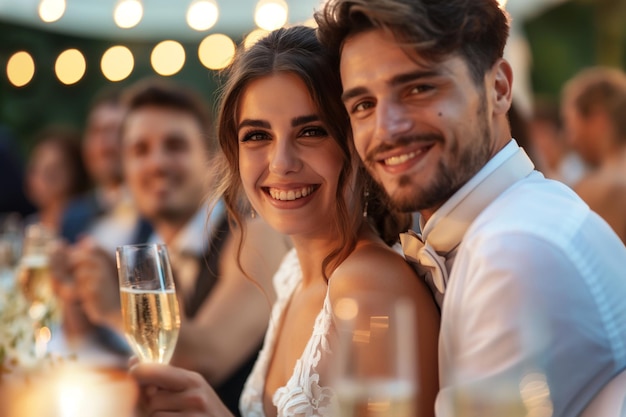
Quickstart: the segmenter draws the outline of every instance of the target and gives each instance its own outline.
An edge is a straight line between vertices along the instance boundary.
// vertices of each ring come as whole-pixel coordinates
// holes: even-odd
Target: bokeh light
[[[151,63],[153,68],[159,75],[170,76],[179,72],[185,63],[185,52],[183,46],[178,42],[171,40],[165,40],[156,45],[151,54]]]
[[[104,76],[109,80],[115,82],[126,79],[131,73],[134,67],[134,58],[132,52],[127,47],[118,45],[110,48],[103,54],[101,61],[101,69]]]
[[[143,6],[140,0],[120,0],[117,4],[114,10],[114,20],[117,26],[124,29],[136,26],[141,20],[143,16]]]
[[[66,0],[42,0],[39,4],[38,11],[40,17],[44,22],[49,23],[54,22],[58,20],[64,15],[66,8]]]
[[[70,85],[74,84],[80,80],[84,76],[86,69],[86,60],[82,53],[76,49],[68,49],[61,53],[58,57],[55,63],[55,72],[58,78],[63,84]]]
[[[215,0],[194,0],[190,5],[187,11],[186,19],[189,26],[198,31],[202,31],[207,30],[214,26],[217,21],[219,14],[218,6]]]
[[[244,42],[244,48],[248,48],[253,45],[259,40],[268,35],[269,31],[262,29],[256,29],[252,31],[245,37],[243,44]]]
[[[7,76],[9,80],[14,86],[19,87],[25,86],[27,84],[32,80],[35,70],[35,65],[32,57],[28,52],[20,51],[12,55],[7,62]]]
[[[260,0],[257,4],[254,17],[256,25],[260,28],[270,31],[284,26],[287,21],[288,9],[287,3],[283,0]]]
[[[200,44],[198,50],[198,55],[201,62],[207,68],[214,70],[218,70],[227,67],[232,61],[234,57],[236,48],[235,43],[227,36],[223,34],[213,34],[206,37]]]

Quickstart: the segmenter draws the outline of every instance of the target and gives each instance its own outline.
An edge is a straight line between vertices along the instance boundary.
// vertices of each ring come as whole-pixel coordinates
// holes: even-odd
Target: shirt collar
[[[212,211],[207,203],[203,204],[181,231],[177,234],[172,243],[168,245],[171,251],[179,253],[183,253],[196,256],[200,256],[204,255],[208,247],[213,231],[218,225],[225,213],[225,207],[223,201],[220,200],[214,207]],[[148,241],[152,242],[163,242],[162,238],[155,231]]]
[[[469,194],[491,174],[500,166],[505,162],[516,152],[520,149],[516,141],[513,139],[495,155],[465,184],[436,211],[426,223],[421,215],[419,221],[420,230],[422,231],[422,236],[426,239],[431,232],[442,219],[449,215],[451,211],[464,201]]]

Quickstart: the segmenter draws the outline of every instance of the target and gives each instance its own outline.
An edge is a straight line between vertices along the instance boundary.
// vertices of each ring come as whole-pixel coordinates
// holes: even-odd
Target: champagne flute
[[[413,307],[409,300],[402,300],[386,305],[376,301],[376,297],[361,297],[358,302],[350,297],[339,300],[334,309],[337,320],[339,336],[339,346],[333,378],[334,382],[336,415],[342,417],[416,417],[417,386],[415,371],[416,350],[413,324],[414,316]]]
[[[27,300],[31,305],[29,313],[32,318],[37,321],[41,320],[44,316],[54,308],[54,295],[52,281],[49,269],[49,257],[48,252],[51,244],[54,240],[53,234],[40,224],[31,224],[25,230],[25,234],[23,246],[23,253],[19,262],[17,279],[22,292]]]
[[[178,301],[176,295],[167,248],[164,244],[140,244],[117,247],[116,256],[120,290],[122,313],[126,338],[141,362],[161,363],[165,364],[169,363],[174,351],[178,337],[180,326],[180,318]]]

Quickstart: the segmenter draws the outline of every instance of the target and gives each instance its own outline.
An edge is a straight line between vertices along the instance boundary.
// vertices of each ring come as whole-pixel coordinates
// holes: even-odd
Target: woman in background
[[[25,179],[25,187],[26,195],[38,211],[26,219],[26,224],[39,223],[47,229],[55,234],[59,231],[62,215],[69,201],[87,190],[89,186],[88,177],[82,158],[79,133],[69,128],[49,127],[37,133],[35,145],[29,156]]]

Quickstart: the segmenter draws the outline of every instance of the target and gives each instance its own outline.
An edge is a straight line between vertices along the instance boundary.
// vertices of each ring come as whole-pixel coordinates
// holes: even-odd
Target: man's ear
[[[513,72],[510,64],[506,60],[501,58],[494,65],[491,70],[492,77],[490,77],[493,97],[493,111],[497,114],[506,114],[510,109],[512,101],[512,94]]]

